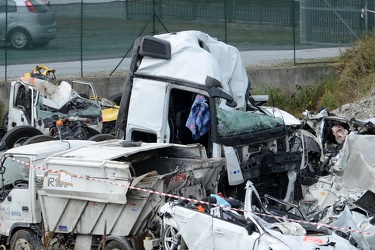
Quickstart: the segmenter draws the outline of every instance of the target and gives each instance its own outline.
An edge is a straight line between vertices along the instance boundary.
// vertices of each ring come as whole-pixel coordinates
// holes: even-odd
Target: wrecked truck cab
[[[116,137],[120,139],[149,142],[185,144],[200,143],[206,148],[207,156],[211,158],[225,157],[227,162],[227,183],[223,183],[223,192],[231,192],[235,186],[244,184],[246,180],[253,179],[262,194],[268,193],[278,198],[284,199],[291,197],[293,184],[298,176],[293,172],[305,167],[309,160],[308,155],[302,156],[305,145],[296,131],[291,131],[283,119],[273,114],[273,110],[263,108],[250,98],[250,83],[238,50],[234,47],[223,43],[202,32],[196,31],[182,31],[182,32],[142,37],[135,42],[130,67],[121,101],[118,119],[116,125]],[[304,133],[305,137],[311,136]]]
[[[43,79],[31,78],[27,80],[21,78],[11,83],[9,102],[9,110],[6,117],[6,132],[2,139],[3,144],[5,144],[7,149],[20,145],[30,138],[37,135],[44,135],[56,139],[60,136],[64,139],[87,139],[102,132],[103,123],[102,120],[101,108],[97,102],[84,98],[74,89],[70,83],[63,81],[58,85]],[[59,131],[56,122],[60,119],[66,119],[70,122],[65,122]]]

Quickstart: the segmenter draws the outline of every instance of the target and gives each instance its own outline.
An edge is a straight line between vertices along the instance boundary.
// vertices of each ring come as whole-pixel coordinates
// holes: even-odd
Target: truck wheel
[[[7,131],[7,130],[9,119],[8,114],[9,116],[9,111],[6,111],[3,116],[2,119],[2,124],[3,132],[6,133]]]
[[[35,232],[29,229],[22,229],[18,231],[11,237],[11,239],[10,243],[11,249],[30,250],[36,250],[43,249],[40,240],[37,236]]]
[[[107,134],[99,134],[95,135],[91,137],[87,140],[92,141],[98,142],[108,140],[115,139],[117,138],[113,135]]]
[[[36,143],[43,142],[47,141],[56,140],[55,138],[51,136],[45,135],[41,134],[43,135],[38,135],[31,137],[25,141],[22,145],[26,145]]]
[[[20,146],[28,139],[36,135],[42,135],[41,131],[33,127],[26,125],[21,125],[23,126],[19,126],[15,127],[7,132],[2,139],[2,140],[6,145],[8,149],[15,147]]]
[[[182,236],[178,230],[172,226],[170,225],[168,225],[165,229],[165,230],[162,236],[162,243],[165,250],[184,250],[188,249],[185,242],[182,237]]]
[[[132,250],[134,249],[127,240],[128,239],[121,238],[117,238],[112,240],[106,245],[105,250]]]
[[[121,102],[122,97],[122,93],[118,93],[118,94],[113,95],[107,98],[108,100],[113,101],[117,105],[119,106]]]

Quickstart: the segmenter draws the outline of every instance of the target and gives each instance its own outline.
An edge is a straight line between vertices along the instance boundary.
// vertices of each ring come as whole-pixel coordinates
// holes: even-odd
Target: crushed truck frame
[[[198,144],[187,146],[181,145],[150,143],[138,143],[115,140],[100,142],[71,140],[73,141],[51,141],[17,147],[6,151],[1,159],[1,174],[2,180],[0,211],[0,231],[2,243],[14,249],[27,245],[32,249],[43,247],[50,249],[104,249],[118,249],[119,244],[124,249],[144,249],[144,240],[146,236],[152,242],[157,242],[161,231],[161,224],[157,209],[171,198],[165,194],[188,197],[192,196],[200,198],[208,194],[217,192],[217,185],[226,161],[222,159],[207,159],[205,149]]]

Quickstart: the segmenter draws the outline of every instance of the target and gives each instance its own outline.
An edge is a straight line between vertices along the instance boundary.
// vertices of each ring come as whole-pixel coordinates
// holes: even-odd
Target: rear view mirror
[[[235,108],[237,105],[237,103],[232,96],[217,88],[222,88],[222,86],[221,82],[214,78],[209,76],[207,76],[205,80],[205,85],[211,88],[211,93],[213,97],[218,97],[222,98],[226,100],[226,105],[230,107]]]

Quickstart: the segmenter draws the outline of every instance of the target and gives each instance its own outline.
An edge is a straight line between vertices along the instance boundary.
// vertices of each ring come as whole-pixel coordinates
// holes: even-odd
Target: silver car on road
[[[13,49],[26,49],[30,47],[44,47],[48,45],[50,41],[56,37],[56,23],[52,12],[47,4],[42,0],[0,0],[0,42],[4,43],[7,42]]]

